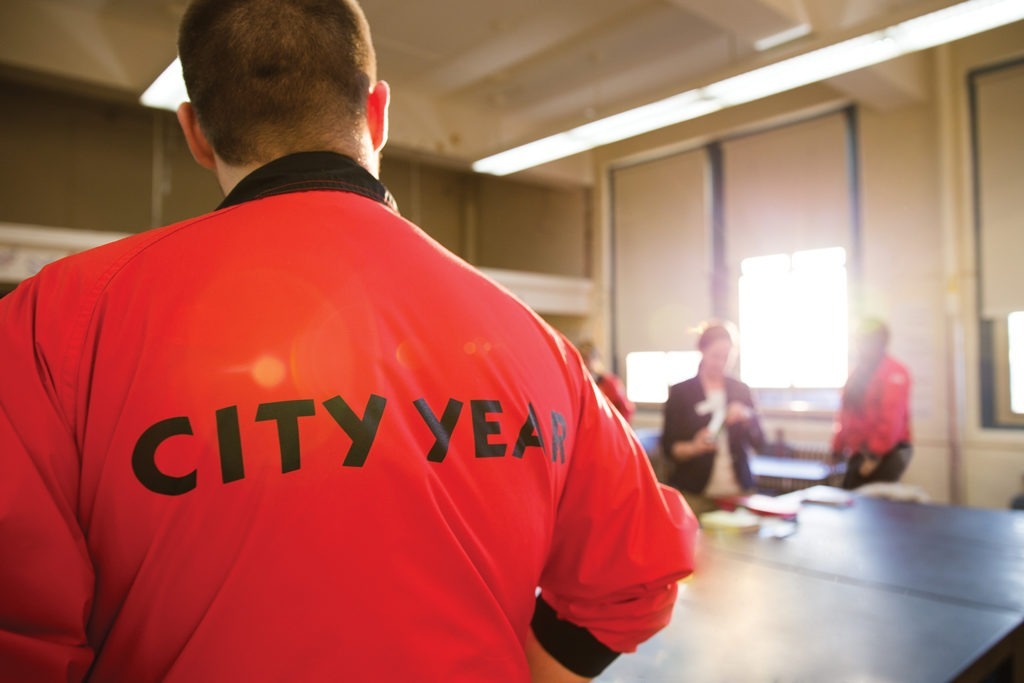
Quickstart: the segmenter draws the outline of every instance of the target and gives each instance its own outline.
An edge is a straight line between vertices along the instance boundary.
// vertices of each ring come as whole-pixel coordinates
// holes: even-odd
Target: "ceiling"
[[[393,93],[391,147],[460,164],[744,70],[953,3],[946,0],[408,0],[362,0],[378,52],[379,76],[391,83]],[[0,5],[0,76],[132,102],[175,56],[175,31],[186,0],[4,0]],[[921,70],[884,64],[828,81],[842,95],[874,106],[891,107],[919,98],[926,89]],[[806,36],[759,52],[758,41],[803,27]]]

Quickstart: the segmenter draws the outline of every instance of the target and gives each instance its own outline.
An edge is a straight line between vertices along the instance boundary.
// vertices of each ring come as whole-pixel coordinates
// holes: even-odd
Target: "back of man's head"
[[[180,25],[178,48],[186,85],[201,128],[217,154],[227,163],[238,166],[268,161],[291,152],[325,150],[342,151],[357,140],[370,86],[376,79],[376,60],[366,19],[355,0],[193,0]]]

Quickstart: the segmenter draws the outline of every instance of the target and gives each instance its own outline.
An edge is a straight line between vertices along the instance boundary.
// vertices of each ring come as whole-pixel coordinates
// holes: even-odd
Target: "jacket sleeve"
[[[843,428],[842,410],[840,409],[837,413],[833,421],[832,432],[830,439],[830,449],[833,454],[842,454],[845,448],[845,436]]]
[[[749,445],[758,452],[763,452],[766,447],[766,441],[764,431],[760,419],[760,415],[753,397],[753,393],[748,385],[740,382],[739,385],[742,389],[742,401],[751,411],[751,417],[745,426]]]
[[[668,397],[664,405],[663,416],[662,448],[665,456],[671,458],[672,444],[681,441],[688,441],[692,439],[700,428],[710,420],[710,415],[698,420],[693,407],[695,402],[691,396],[687,383],[680,383],[670,388]]]
[[[831,447],[832,453],[848,456],[847,450],[852,449],[857,440],[855,423],[858,419],[847,406],[843,396],[841,396],[841,404],[835,415],[832,426]],[[844,387],[843,394],[846,391]]]
[[[0,301],[0,428],[0,456],[4,465],[0,482],[0,640],[0,678],[38,682],[82,680],[94,656],[86,643],[85,626],[91,606],[94,576],[76,514],[79,485],[77,452],[72,431],[59,405],[56,375],[59,363],[45,353],[46,340],[40,329],[55,331],[67,327],[67,320],[47,319],[36,310],[34,282],[28,280]]]
[[[901,367],[894,365],[885,372],[880,374],[873,380],[880,383],[880,402],[869,426],[867,446],[871,453],[878,456],[884,456],[894,449],[903,436],[903,425],[906,424],[909,407],[909,395],[910,383],[908,373]]]
[[[541,578],[541,594],[533,624],[535,635],[548,652],[570,669],[584,676],[595,676],[620,653],[629,652],[669,623],[677,592],[677,582],[692,572],[697,520],[678,493],[658,483],[640,443],[604,401],[598,401],[593,383],[584,381],[581,414],[568,475],[559,503],[551,551]]]

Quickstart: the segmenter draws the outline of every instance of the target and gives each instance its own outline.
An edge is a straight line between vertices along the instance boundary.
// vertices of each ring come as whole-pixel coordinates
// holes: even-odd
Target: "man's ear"
[[[199,125],[195,111],[190,102],[182,102],[177,109],[177,119],[186,139],[187,144],[193,157],[199,165],[212,171],[216,171],[216,163],[213,149]]]
[[[387,142],[389,121],[388,112],[390,97],[390,88],[386,81],[377,81],[371,89],[367,97],[366,116],[367,124],[374,150],[378,154]]]

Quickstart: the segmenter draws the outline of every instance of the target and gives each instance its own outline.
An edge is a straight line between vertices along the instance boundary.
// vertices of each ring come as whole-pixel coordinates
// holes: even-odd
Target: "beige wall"
[[[468,232],[470,228],[465,208],[472,195],[472,183],[466,174],[447,169],[429,167],[415,161],[408,161],[395,157],[386,151],[382,159],[381,178],[396,199],[402,215],[418,225],[450,250],[466,257],[469,243]]]
[[[582,277],[589,274],[590,210],[590,193],[587,189],[547,187],[491,177],[480,177],[477,204],[479,226],[474,264],[481,266]]]
[[[614,195],[613,218],[615,334],[613,347],[620,371],[624,369],[625,351],[658,351],[692,342],[692,327],[711,314],[711,273],[706,178],[707,159],[705,150],[700,149],[614,170],[611,179]]]
[[[945,219],[948,223],[950,254],[949,308],[953,313],[952,338],[963,347],[962,364],[963,378],[958,383],[965,398],[961,428],[962,479],[959,483],[965,500],[974,504],[998,506],[1011,495],[1020,491],[1024,466],[1024,432],[981,429],[979,393],[977,308],[975,300],[976,282],[974,243],[973,205],[970,190],[967,106],[963,93],[968,70],[1024,55],[1024,21],[959,44],[941,55],[944,69],[937,79],[941,87],[955,94],[943,111],[943,140],[951,139],[949,182],[942,189],[950,193]]]
[[[18,83],[0,83],[0,145],[5,157],[0,167],[0,222],[122,232],[136,232],[204,213],[216,207],[223,197],[212,175],[193,162],[172,113],[58,93]],[[518,180],[491,178],[402,158],[401,151],[385,151],[381,175],[398,202],[403,214],[453,251],[482,266],[582,277],[589,267],[590,191],[582,187],[542,185]]]
[[[195,170],[180,135],[169,134],[177,124],[171,114],[94,101],[6,83],[0,89],[0,148],[5,156],[0,168],[0,221],[97,230],[136,232],[149,228],[155,216],[161,224],[214,207],[221,197],[213,177]],[[154,176],[162,192],[154,199]],[[155,148],[163,151],[162,158],[154,155]]]
[[[889,320],[893,331],[892,352],[907,364],[913,378],[911,414],[916,453],[904,480],[922,486],[935,500],[948,501],[952,496],[950,476],[953,452],[949,445],[947,384],[944,380],[948,372],[946,337],[943,234],[938,201],[940,181],[936,112],[932,104],[922,104],[887,112],[862,111],[860,118],[861,156],[862,163],[863,297],[865,310]]]

